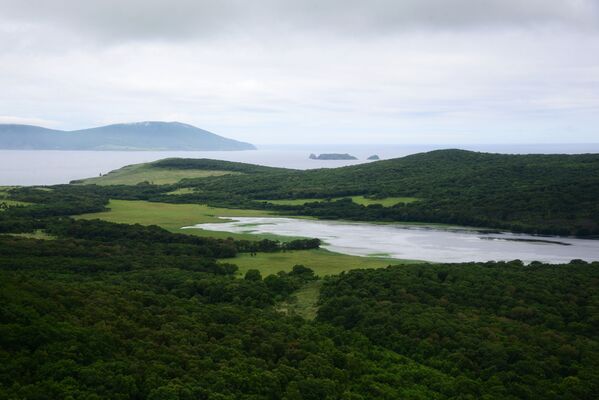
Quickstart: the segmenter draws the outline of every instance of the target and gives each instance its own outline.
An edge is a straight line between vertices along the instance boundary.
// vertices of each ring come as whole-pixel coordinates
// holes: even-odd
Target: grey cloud
[[[599,115],[599,45],[598,0],[295,0],[222,0],[209,2],[194,0],[0,0],[0,121],[18,121],[69,129],[115,122],[157,119],[183,121],[249,142],[320,142],[378,140],[390,143],[400,141],[489,141],[559,141],[566,133],[571,141],[596,141]]]
[[[116,40],[173,39],[257,33],[276,34],[287,31],[309,30],[354,35],[386,33],[408,29],[466,29],[480,27],[526,27],[550,24],[564,25],[572,28],[599,29],[599,6],[597,0],[344,0],[305,0],[301,1],[267,0],[248,1],[244,0],[126,0],[102,0],[92,1],[70,0],[0,0],[0,22],[50,25],[55,28],[62,28],[81,34]]]

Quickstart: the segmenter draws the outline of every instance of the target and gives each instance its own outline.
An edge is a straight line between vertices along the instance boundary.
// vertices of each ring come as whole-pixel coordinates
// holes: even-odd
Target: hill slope
[[[256,148],[251,144],[229,139],[187,124],[176,122],[165,122],[150,121],[128,124],[117,124],[94,128],[74,131],[64,131],[48,129],[30,125],[0,124],[0,148],[5,149],[56,150],[250,150]]]
[[[561,155],[512,155],[481,153],[459,150],[440,150],[393,159],[346,167],[303,171],[202,159],[168,159],[152,163],[152,181],[160,183],[157,177],[167,173],[177,175],[178,184],[160,187],[131,188],[111,189],[110,196],[114,198],[186,203],[199,203],[217,206],[274,209],[296,215],[306,215],[329,219],[346,219],[372,221],[393,221],[442,223],[506,229],[531,233],[588,236],[599,236],[599,154]],[[384,201],[399,198],[419,201]],[[273,202],[290,199],[302,200],[294,202]],[[175,191],[177,196],[167,195]],[[220,171],[215,174],[206,171]],[[351,201],[360,198],[365,201]]]
[[[209,200],[221,199],[220,203],[235,202],[235,207],[246,200],[248,205],[257,206],[260,200],[313,198],[318,199],[361,195],[374,198],[401,197],[415,197],[422,201],[388,207],[364,206],[342,201],[321,201],[316,203],[292,206],[279,206],[295,213],[331,218],[370,220],[435,222],[503,228],[534,233],[575,234],[583,236],[599,233],[599,154],[563,155],[511,155],[480,153],[460,150],[439,150],[395,159],[339,168],[302,171],[278,170],[256,175],[232,175],[209,178],[201,181],[187,180],[183,185],[201,187],[202,192],[181,197],[181,201]]]
[[[240,174],[277,171],[281,169],[250,164],[204,159],[186,159],[170,158],[148,163],[129,165],[113,171],[101,176],[71,181],[72,184],[120,185],[134,185],[145,182],[160,185],[176,183],[183,179],[193,179],[232,174]]]

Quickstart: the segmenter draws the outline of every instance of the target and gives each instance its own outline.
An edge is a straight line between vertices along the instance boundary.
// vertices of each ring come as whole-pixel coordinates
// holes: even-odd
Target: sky
[[[185,122],[228,137],[259,144],[364,143],[414,144],[576,143],[599,142],[599,0],[213,0],[0,0],[0,123],[25,123],[60,129],[79,129],[112,123],[156,120]]]

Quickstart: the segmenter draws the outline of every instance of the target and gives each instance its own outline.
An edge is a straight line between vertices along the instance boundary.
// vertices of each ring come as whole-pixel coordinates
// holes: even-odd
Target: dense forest
[[[566,155],[512,155],[481,153],[459,150],[441,150],[347,167],[301,171],[211,160],[169,159],[153,163],[152,168],[195,169],[231,171],[236,174],[194,179],[185,179],[178,184],[161,186],[145,184],[133,186],[88,187],[89,194],[124,199],[141,199],[165,202],[206,203],[217,206],[272,209],[283,213],[314,216],[319,218],[376,221],[398,221],[444,223],[505,229],[529,233],[592,236],[599,236],[599,154]],[[418,201],[386,207],[377,204],[361,205],[343,198],[360,195],[375,199],[393,196],[418,198]],[[304,205],[275,205],[264,200],[315,199]],[[192,188],[191,192],[175,196],[167,194],[179,188]]]
[[[0,399],[258,399],[395,398],[405,392],[435,398],[440,394],[420,381],[443,375],[383,348],[374,347],[363,337],[332,326],[312,323],[277,313],[273,306],[315,277],[309,268],[297,266],[290,272],[262,277],[258,270],[249,270],[242,279],[236,277],[237,267],[227,262],[217,262],[214,257],[229,256],[237,243],[172,234],[158,228],[62,218],[45,222],[54,240],[36,240],[0,234]]]
[[[67,221],[52,228],[55,240],[36,240],[0,234],[0,399],[476,399],[592,399],[597,391],[599,364],[599,265],[580,262],[560,266],[536,264],[524,267],[521,263],[401,266],[380,270],[359,270],[325,279],[317,320],[310,321],[276,312],[276,304],[316,278],[308,267],[297,266],[290,272],[262,277],[258,270],[250,270],[240,278],[234,265],[213,259],[222,253],[226,244],[212,239],[198,244],[152,228],[87,221],[83,224]]]
[[[548,399],[552,398],[593,399],[599,391],[599,263],[589,264],[581,261],[562,266],[544,265],[536,262],[525,267],[519,260],[509,263],[500,263],[445,265],[423,265],[372,270],[356,270],[327,280],[321,292],[321,306],[317,319],[364,335],[377,344],[458,379],[466,392],[474,394],[475,398]]]
[[[479,153],[458,150],[441,150],[400,158],[341,168],[300,171],[274,171],[188,181],[181,184],[196,187],[202,192],[185,195],[183,200],[204,199],[225,203],[228,197],[237,201],[249,199],[257,203],[262,199],[310,198],[321,199],[360,195],[376,198],[391,196],[410,196],[421,200],[388,208],[375,205],[366,206],[340,201],[319,202],[305,206],[277,206],[293,213],[329,218],[369,220],[437,222],[500,228],[535,233],[573,234],[583,236],[599,234],[599,155],[510,155]],[[218,198],[224,192],[227,196]]]
[[[151,400],[222,399],[270,400],[451,399],[595,399],[599,389],[599,264],[576,260],[564,265],[509,263],[420,264],[356,270],[320,278],[306,265],[296,265],[288,271],[265,276],[256,268],[241,274],[233,258],[241,253],[281,252],[319,248],[318,238],[287,241],[221,239],[173,233],[157,226],[132,225],[73,218],[80,214],[106,210],[110,199],[139,199],[175,202],[201,202],[224,206],[258,208],[329,218],[439,221],[547,232],[596,234],[598,162],[595,156],[503,156],[454,151],[444,151],[351,167],[327,170],[296,171],[207,160],[163,160],[158,168],[218,169],[235,175],[188,180],[174,185],[58,185],[47,188],[22,187],[3,190],[6,201],[0,211],[0,399],[147,399]],[[281,311],[280,305],[294,303],[298,291],[318,284],[316,319],[312,320]],[[418,201],[391,207],[358,205],[345,195],[417,197]],[[264,199],[312,198],[316,201],[299,206],[271,204]],[[194,189],[179,195],[167,194],[182,187]],[[43,231],[45,240],[27,237]]]

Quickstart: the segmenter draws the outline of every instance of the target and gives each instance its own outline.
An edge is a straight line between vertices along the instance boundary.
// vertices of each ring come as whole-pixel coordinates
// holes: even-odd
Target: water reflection
[[[363,256],[374,255],[413,260],[424,260],[434,262],[503,261],[519,259],[525,262],[538,261],[550,263],[564,263],[574,259],[582,259],[588,261],[599,261],[599,240],[591,240],[562,237],[545,237],[497,232],[484,232],[471,229],[439,229],[427,227],[395,224],[380,224],[265,217],[239,217],[232,221],[220,223],[201,224],[186,228],[198,228],[216,231],[225,231],[239,233],[264,233],[300,237],[317,237],[325,242],[323,247],[335,252]]]

